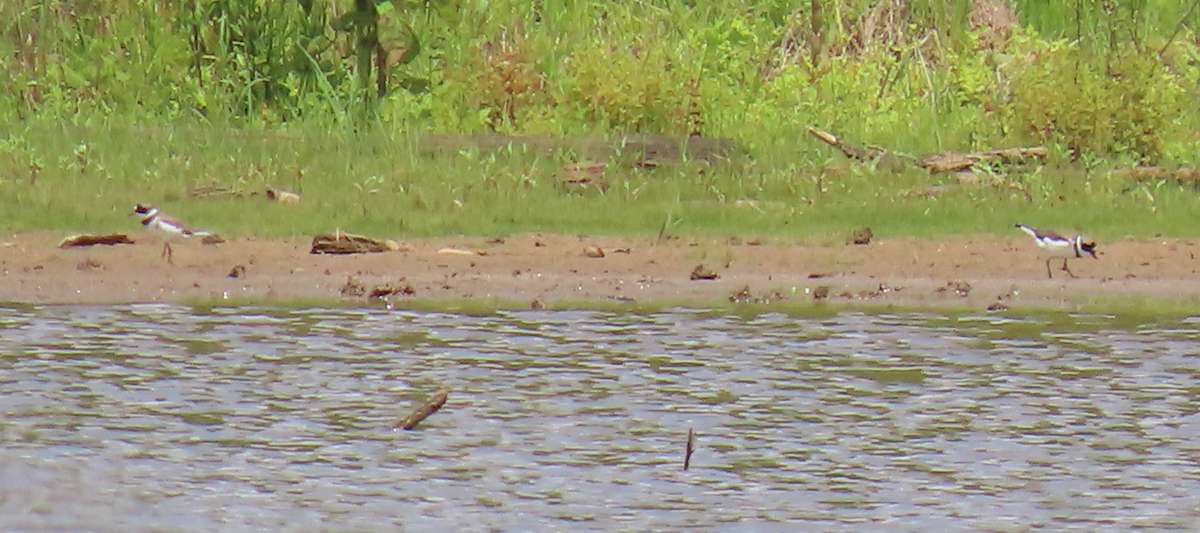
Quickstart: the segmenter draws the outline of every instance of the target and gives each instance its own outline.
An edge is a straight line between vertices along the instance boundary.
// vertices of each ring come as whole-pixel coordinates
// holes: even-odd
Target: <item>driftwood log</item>
[[[865,163],[873,163],[883,168],[898,171],[909,165],[925,169],[933,173],[948,173],[973,171],[975,166],[980,163],[995,163],[1011,165],[1034,163],[1042,163],[1046,158],[1048,153],[1046,149],[1040,146],[1009,148],[973,153],[946,152],[927,155],[918,159],[902,154],[897,154],[878,146],[863,147],[845,140],[832,133],[809,126],[808,132],[823,142],[838,149],[849,158]]]
[[[399,246],[392,242],[379,240],[357,235],[336,232],[332,234],[323,234],[314,236],[310,254],[341,254],[376,253],[399,250]]]

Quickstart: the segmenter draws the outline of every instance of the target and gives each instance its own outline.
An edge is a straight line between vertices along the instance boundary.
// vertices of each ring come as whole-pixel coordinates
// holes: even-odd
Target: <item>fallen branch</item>
[[[902,154],[895,153],[881,147],[863,147],[840,138],[834,134],[814,127],[809,127],[808,132],[818,139],[838,149],[849,158],[865,163],[873,163],[894,170],[898,170],[907,165],[913,165],[928,170],[932,173],[948,173],[970,171],[979,163],[994,163],[1010,165],[1037,163],[1043,162],[1048,154],[1047,149],[1041,146],[1006,148],[974,153],[945,152],[927,155],[918,159]]]
[[[407,430],[413,429],[421,422],[429,416],[436,412],[444,405],[448,398],[449,390],[443,390],[436,393],[432,396],[423,404],[415,410],[407,417],[401,420],[397,423],[397,427]]]
[[[914,164],[915,160],[909,156],[895,154],[881,147],[874,146],[864,147],[844,140],[832,133],[809,126],[807,131],[820,140],[838,149],[849,158],[865,163],[872,163],[897,170],[908,164]]]

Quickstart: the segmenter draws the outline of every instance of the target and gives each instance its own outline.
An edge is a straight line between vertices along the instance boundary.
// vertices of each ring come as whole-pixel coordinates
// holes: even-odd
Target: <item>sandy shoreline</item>
[[[709,305],[730,300],[813,301],[816,293],[828,292],[825,303],[869,302],[882,304],[987,308],[991,306],[1067,308],[1104,299],[1147,299],[1187,305],[1200,301],[1195,242],[1173,239],[1100,243],[1100,260],[1085,258],[1070,262],[1077,280],[1057,271],[1054,280],[1046,279],[1045,265],[1032,241],[1018,234],[1011,237],[973,236],[940,241],[883,238],[863,247],[832,242],[799,244],[777,239],[763,240],[686,238],[657,242],[651,238],[521,235],[495,241],[476,236],[403,241],[403,251],[339,256],[309,254],[309,238],[278,240],[236,239],[216,247],[190,243],[176,246],[174,267],[160,257],[161,245],[147,234],[131,234],[137,244],[58,250],[63,234],[34,231],[0,238],[0,301],[45,304],[176,302],[232,299],[288,302],[297,300],[368,301],[354,290],[356,285],[368,293],[379,286],[403,290],[389,298],[403,308],[405,300],[437,301],[488,300],[555,307],[621,302]],[[692,280],[692,273],[700,264],[720,277],[713,280]],[[590,246],[602,249],[605,257],[589,257],[584,250]]]

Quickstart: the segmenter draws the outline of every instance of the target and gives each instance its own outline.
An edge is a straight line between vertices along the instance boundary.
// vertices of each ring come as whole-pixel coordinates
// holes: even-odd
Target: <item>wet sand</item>
[[[0,238],[0,301],[46,304],[184,302],[231,299],[287,303],[295,300],[367,301],[374,288],[400,289],[388,299],[402,308],[405,301],[442,302],[489,300],[517,306],[575,307],[615,302],[703,305],[732,301],[789,302],[818,300],[834,305],[852,302],[921,306],[1069,308],[1094,302],[1157,301],[1186,305],[1200,301],[1195,242],[1173,239],[1099,243],[1099,261],[1087,257],[1069,262],[1076,279],[1058,270],[1047,280],[1044,259],[1030,239],[1016,232],[1012,237],[970,236],[946,240],[876,239],[867,245],[851,245],[835,239],[805,241],[687,238],[658,241],[652,238],[602,237],[529,234],[494,240],[475,236],[402,241],[400,251],[350,255],[311,255],[309,238],[278,240],[236,239],[213,247],[194,242],[176,245],[173,266],[160,257],[161,244],[148,234],[130,234],[137,244],[69,249],[56,248],[64,234],[37,231]],[[717,279],[691,279],[700,265]],[[589,257],[587,247],[600,248],[604,257]]]

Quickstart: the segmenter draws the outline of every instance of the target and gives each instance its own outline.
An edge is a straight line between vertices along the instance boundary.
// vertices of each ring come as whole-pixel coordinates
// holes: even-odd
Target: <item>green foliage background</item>
[[[1025,142],[1051,142],[1072,155],[1122,156],[1145,162],[1188,159],[1195,146],[1183,140],[1192,129],[1200,77],[1192,4],[1169,0],[1052,2],[991,0],[791,1],[640,1],[396,0],[151,0],[81,1],[14,0],[0,5],[0,68],[7,74],[0,89],[0,121],[44,119],[72,124],[200,122],[222,126],[276,126],[308,120],[327,124],[377,119],[394,128],[447,133],[581,134],[667,133],[730,137],[758,146],[796,138],[811,123],[858,137],[901,143],[901,148],[930,151]],[[372,92],[374,44],[392,56],[382,99]]]

